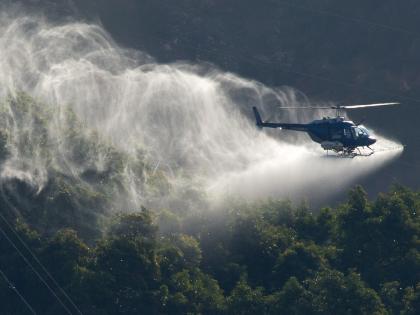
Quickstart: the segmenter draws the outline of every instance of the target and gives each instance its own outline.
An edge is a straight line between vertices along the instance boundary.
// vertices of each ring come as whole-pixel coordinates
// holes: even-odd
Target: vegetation
[[[420,313],[420,193],[397,186],[370,202],[361,186],[351,190],[347,201],[338,207],[313,210],[303,206],[295,207],[286,201],[271,200],[251,204],[236,202],[217,212],[206,211],[198,190],[186,189],[163,209],[149,210],[141,207],[115,215],[116,211],[133,209],[139,200],[132,200],[124,170],[129,169],[134,176],[135,188],[145,193],[144,204],[155,205],[154,200],[168,198],[173,192],[163,173],[154,172],[141,148],[136,156],[125,155],[83,125],[69,109],[64,110],[62,124],[54,125],[52,110],[21,92],[0,104],[0,159],[1,173],[0,210],[0,314],[31,314],[21,297],[39,314],[50,315],[81,312],[88,315],[147,314],[386,314],[412,315]],[[117,0],[95,1],[76,1],[81,12],[100,17],[104,24],[120,42],[149,52],[161,62],[182,59],[212,62],[227,70],[260,80],[271,85],[290,84],[324,99],[351,100],[355,98],[388,99],[396,94],[409,99],[418,98],[418,54],[420,50],[416,36],[420,3],[413,1],[358,1],[346,4],[330,0],[314,3],[310,1],[232,1],[152,0],[130,1],[125,7]],[[415,107],[407,107],[403,134],[413,135],[411,161],[417,161],[418,146]],[[393,123],[393,135],[400,125]],[[187,208],[192,197],[194,209]]]
[[[150,171],[145,154],[134,157],[120,152],[82,125],[70,110],[64,112],[65,122],[58,127],[53,124],[53,112],[23,92],[4,101],[0,109],[0,162],[3,169],[0,200],[0,294],[2,314],[29,314],[29,309],[23,302],[22,297],[40,314],[77,313],[77,308],[84,314],[367,314],[418,314],[420,307],[420,221],[418,215],[420,208],[420,193],[397,186],[371,203],[362,188],[358,186],[350,192],[348,201],[335,209],[326,208],[314,213],[305,206],[293,207],[290,202],[272,200],[251,204],[236,202],[228,203],[219,211],[208,211],[199,191],[188,186],[168,203],[168,209],[125,211],[115,216],[115,205],[133,205],[126,190],[124,169],[130,168],[139,182],[137,187],[151,200],[174,194],[163,173]],[[102,166],[98,167],[93,157],[102,155]],[[64,141],[66,150],[59,152],[60,141]],[[59,159],[64,154],[68,164]]]
[[[420,256],[419,249],[420,221],[417,213],[420,209],[420,194],[401,187],[395,187],[387,194],[382,194],[374,202],[369,202],[363,188],[357,187],[351,191],[347,202],[335,209],[326,208],[315,214],[303,207],[295,208],[285,201],[271,201],[255,204],[230,205],[224,213],[206,212],[181,216],[171,215],[166,212],[152,212],[144,208],[136,212],[115,216],[103,237],[90,247],[71,229],[61,229],[52,236],[44,236],[20,221],[16,222],[15,229],[84,314],[405,314],[418,314],[420,298]],[[29,303],[41,314],[55,314],[64,312],[62,307],[4,237],[0,239],[0,267]],[[0,282],[0,299],[10,302],[2,304],[2,314],[28,314],[27,310],[15,292],[4,282]],[[156,223],[164,219],[167,224],[164,232]],[[57,293],[71,310],[69,303],[57,288]],[[2,223],[3,230],[10,232]]]
[[[23,91],[10,96],[0,103],[0,147],[1,183],[0,206],[4,215],[9,218],[23,217],[26,223],[38,230],[51,235],[61,228],[73,228],[85,239],[93,240],[101,234],[103,219],[117,206],[121,209],[131,209],[140,201],[130,194],[131,189],[143,192],[146,200],[152,204],[156,199],[169,194],[169,185],[165,176],[160,170],[154,170],[144,155],[142,148],[138,148],[137,154],[133,155],[120,151],[82,123],[70,107],[55,108],[36,100]],[[118,200],[112,200],[116,195]]]

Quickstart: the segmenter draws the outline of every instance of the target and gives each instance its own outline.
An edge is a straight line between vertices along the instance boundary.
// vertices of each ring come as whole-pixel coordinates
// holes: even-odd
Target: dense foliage
[[[167,211],[153,212],[146,209],[114,217],[103,237],[90,247],[71,229],[61,229],[53,237],[45,237],[19,220],[15,222],[15,230],[69,295],[84,314],[408,314],[418,314],[420,307],[420,258],[419,247],[420,221],[418,215],[420,208],[420,194],[401,187],[395,187],[387,194],[381,195],[371,203],[362,188],[357,187],[350,192],[348,201],[335,209],[326,208],[315,214],[303,206],[296,208],[287,202],[271,201],[255,204],[243,204],[233,203],[222,212],[205,212],[178,216]],[[0,267],[31,305],[41,314],[53,314],[64,313],[64,309],[6,239],[2,237],[0,241]],[[2,304],[2,314],[27,314],[28,310],[11,287],[1,280],[0,293]],[[35,263],[10,229],[2,223],[2,228],[29,260],[70,310],[75,311],[59,290]]]

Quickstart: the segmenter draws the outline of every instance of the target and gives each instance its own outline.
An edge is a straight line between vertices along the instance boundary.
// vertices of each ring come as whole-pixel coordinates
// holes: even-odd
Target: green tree
[[[404,290],[403,304],[403,308],[401,312],[401,315],[411,315],[418,314],[420,310],[420,283],[417,283],[416,287],[409,287]]]
[[[190,271],[185,270],[172,275],[168,282],[169,295],[165,311],[169,314],[222,314],[226,308],[224,295],[216,280],[212,279],[210,276],[203,273],[198,269],[195,269]]]
[[[312,296],[312,309],[318,314],[363,314],[378,315],[386,313],[385,308],[379,296],[374,290],[367,287],[358,274],[351,272],[346,276],[341,272],[334,270],[326,270],[316,274],[313,278],[308,280],[308,289]]]
[[[294,230],[283,226],[276,226],[265,221],[260,217],[248,217],[244,218],[238,218],[234,226],[230,250],[234,260],[243,265],[246,266],[250,283],[258,285],[267,285],[272,282],[271,271],[276,263],[278,255],[289,246],[292,244],[294,236]]]
[[[384,304],[387,308],[391,314],[400,314],[401,308],[402,310],[403,300],[404,291],[403,289],[398,281],[392,281],[394,282],[389,282],[382,284],[379,293],[382,300]]]
[[[356,267],[373,287],[378,288],[381,282],[395,281],[395,274],[401,280],[403,286],[412,285],[420,280],[420,257],[418,253],[416,242],[420,232],[418,216],[412,214],[417,206],[415,202],[416,195],[409,196],[401,191],[396,191],[387,195],[381,195],[373,205],[369,203],[364,191],[359,187],[350,192],[349,204],[342,209],[338,219],[338,233],[339,237],[338,244],[343,250],[341,257],[342,269]]]
[[[281,291],[276,292],[271,296],[270,301],[271,306],[270,311],[271,314],[279,314],[302,315],[308,315],[316,313],[312,306],[312,294],[294,277],[290,277],[284,285]]]
[[[320,269],[320,268],[325,267],[326,263],[319,248],[314,244],[306,245],[300,242],[292,245],[279,255],[276,264],[273,269],[273,274],[276,280],[282,285],[292,276],[301,281],[312,275]]]
[[[266,298],[264,294],[264,290],[261,286],[254,289],[249,286],[244,276],[235,286],[227,300],[228,304],[228,313],[231,314],[245,315],[258,314],[267,314],[267,307]]]
[[[95,263],[94,267],[95,275],[92,280],[103,284],[103,288],[95,293],[95,304],[100,305],[107,305],[106,309],[112,314],[133,314],[144,313],[153,314],[158,312],[160,305],[160,271],[156,251],[156,226],[154,226],[149,212],[145,210],[139,213],[120,217],[118,221],[110,230],[110,236],[97,246]]]

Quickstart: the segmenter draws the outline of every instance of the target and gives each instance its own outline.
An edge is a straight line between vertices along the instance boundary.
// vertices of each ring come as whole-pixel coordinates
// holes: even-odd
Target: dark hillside
[[[245,1],[231,0],[224,1],[206,0],[151,0],[57,1],[44,0],[39,2],[21,1],[33,6],[42,7],[59,19],[70,14],[76,17],[101,22],[117,41],[126,46],[145,51],[162,62],[185,60],[196,62],[210,62],[221,68],[262,82],[272,86],[289,85],[301,90],[316,102],[366,103],[386,100],[399,101],[404,104],[397,109],[369,109],[351,112],[351,116],[356,122],[366,118],[367,123],[377,132],[396,139],[407,146],[403,157],[387,169],[379,172],[372,179],[366,179],[363,183],[370,192],[375,193],[388,188],[391,183],[396,182],[419,188],[418,175],[420,171],[420,133],[417,126],[417,119],[420,115],[420,45],[419,20],[420,4],[416,1],[338,1],[284,0]]]
[[[387,137],[397,139],[407,145],[403,155],[347,192],[341,190],[339,200],[330,197],[322,208],[275,198],[255,201],[236,195],[227,200],[211,200],[205,186],[188,171],[200,166],[187,149],[201,146],[206,149],[198,152],[209,164],[208,173],[216,172],[218,160],[210,158],[212,152],[233,156],[232,169],[245,155],[231,154],[246,145],[256,152],[254,141],[248,141],[255,130],[241,111],[225,111],[213,104],[248,106],[246,81],[243,88],[229,90],[229,76],[220,81],[210,81],[192,71],[184,72],[193,81],[180,80],[176,86],[170,84],[188,63],[156,74],[160,79],[146,89],[153,76],[146,77],[144,85],[129,85],[139,77],[133,76],[138,63],[126,52],[110,56],[130,60],[130,67],[88,68],[86,77],[102,83],[109,74],[111,85],[86,85],[83,76],[48,85],[56,76],[51,75],[56,70],[66,78],[68,68],[61,63],[48,64],[48,56],[38,64],[19,64],[20,49],[9,51],[7,57],[16,63],[2,63],[10,94],[0,101],[0,315],[41,314],[129,315],[148,314],[199,314],[392,315],[420,315],[420,134],[418,120],[420,113],[420,19],[420,2],[412,0],[355,1],[207,0],[27,0],[15,7],[24,21],[26,12],[33,14],[41,12],[54,22],[30,21],[7,38],[12,45],[18,34],[30,61],[51,48],[49,40],[34,43],[38,50],[32,50],[31,24],[42,35],[48,34],[53,25],[78,20],[100,22],[112,35],[109,40],[106,31],[88,33],[105,44],[92,52],[118,52],[118,44],[148,53],[160,63],[175,63],[181,59],[193,64],[209,63],[225,71],[230,71],[271,86],[289,85],[303,91],[314,103],[396,101],[403,103],[400,107],[366,110],[351,114],[356,122],[366,117],[370,127]],[[110,111],[110,122],[119,115],[133,119],[115,119],[116,124],[93,124],[108,108],[99,100],[92,109],[84,98],[93,86],[94,94],[111,98],[115,95],[107,92],[116,85],[115,94],[129,94],[137,106],[139,94],[129,92],[145,89],[149,106],[156,111]],[[78,115],[68,103],[44,102],[25,92],[15,91],[14,74],[20,66],[28,87],[41,86],[34,80],[41,78],[46,90],[72,96],[82,95],[74,108],[83,108]],[[312,167],[320,194],[326,187],[325,165],[304,159],[298,165],[291,162],[300,152],[286,162],[286,175],[298,177],[295,190],[308,183],[311,191],[314,185],[307,173]],[[203,96],[191,93],[197,84],[205,92],[222,85],[226,87],[198,106],[200,116],[173,105],[187,104],[185,95],[193,94],[193,104]],[[191,119],[202,125],[208,121],[220,119],[213,138],[194,124],[181,128]],[[232,115],[237,115],[237,131],[250,129],[238,143],[230,140]],[[265,177],[250,177],[249,194],[266,184]],[[149,121],[151,133],[161,135],[143,143],[138,138],[144,130]],[[162,149],[166,158],[188,157],[167,165],[151,149]],[[330,175],[335,191],[351,183]],[[86,55],[68,55],[64,48],[64,64],[71,64]],[[293,186],[293,178],[282,178],[277,192]],[[75,41],[69,49],[87,48],[89,41]],[[244,103],[229,102],[230,98],[219,98],[230,92]],[[353,164],[353,173],[365,173],[364,164]],[[150,64],[139,63],[146,74],[154,73]],[[78,38],[79,27],[68,33],[71,39]],[[55,38],[68,39],[55,27]],[[126,132],[110,140],[120,127]],[[304,170],[290,170],[292,165],[305,166]],[[71,81],[61,90],[50,89]],[[228,132],[218,133],[225,125],[229,125]],[[51,72],[41,72],[44,66],[53,68]],[[84,120],[86,113],[91,113],[94,119]],[[156,101],[156,95],[162,95],[165,102]],[[267,136],[275,145],[281,140]],[[117,101],[112,108],[120,109],[121,102]],[[168,119],[154,120],[155,116],[163,116]],[[118,82],[118,75],[129,79]],[[262,169],[263,176],[273,169]],[[101,64],[114,59],[99,59]],[[126,139],[134,134],[133,143]],[[217,140],[228,145],[217,146]],[[183,162],[193,168],[182,168]]]

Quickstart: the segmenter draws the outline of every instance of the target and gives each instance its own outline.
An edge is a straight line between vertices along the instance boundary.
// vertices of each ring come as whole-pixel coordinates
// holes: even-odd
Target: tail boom
[[[253,107],[253,110],[256,121],[256,126],[260,128],[277,128],[289,130],[302,131],[306,132],[308,129],[306,124],[299,124],[279,123],[274,123],[266,122],[262,121],[261,117],[256,107]]]

